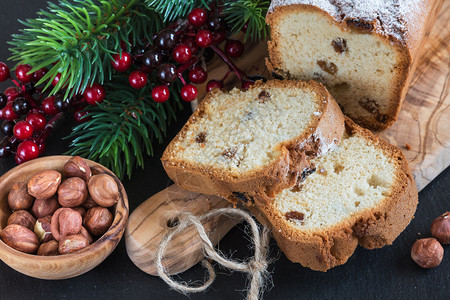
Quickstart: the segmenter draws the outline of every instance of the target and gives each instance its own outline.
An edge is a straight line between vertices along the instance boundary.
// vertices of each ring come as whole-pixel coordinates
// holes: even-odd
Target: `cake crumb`
[[[412,149],[410,144],[406,143],[405,146],[406,150],[411,150]]]

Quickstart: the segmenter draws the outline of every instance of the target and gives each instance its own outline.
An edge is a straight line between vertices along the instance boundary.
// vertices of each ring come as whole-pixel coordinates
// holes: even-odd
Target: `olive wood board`
[[[422,53],[415,65],[415,71],[398,120],[393,126],[383,131],[376,133],[401,149],[409,161],[419,192],[450,164],[450,1],[444,1],[443,5],[432,30],[428,32],[428,38],[423,46]],[[164,235],[176,224],[178,212],[187,211],[199,216],[212,209],[231,206],[226,200],[213,196],[204,195],[185,191],[176,186],[172,185],[143,202],[130,216],[125,235],[127,252],[133,263],[146,273],[157,275],[154,260],[159,243]],[[204,258],[200,241],[195,230],[187,230],[174,237],[170,244],[162,262],[169,274],[176,274],[188,269]],[[265,65],[267,54],[266,43],[246,43],[245,52],[242,58],[236,60],[236,65],[248,74],[270,77]],[[204,223],[208,235],[214,245],[235,225],[235,221],[224,218],[215,218]],[[207,65],[209,80],[222,78],[228,67],[217,58]],[[232,87],[237,78],[232,74],[225,82],[227,88]],[[205,83],[199,88],[199,99],[205,95]],[[191,107],[197,107],[195,101]]]

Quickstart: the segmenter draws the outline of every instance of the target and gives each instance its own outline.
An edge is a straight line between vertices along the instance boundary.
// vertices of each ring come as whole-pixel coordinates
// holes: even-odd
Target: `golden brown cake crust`
[[[363,126],[375,130],[381,130],[389,127],[397,120],[400,109],[409,87],[425,39],[436,19],[443,0],[418,0],[416,7],[410,6],[403,15],[394,15],[399,9],[391,11],[392,16],[387,23],[382,13],[372,18],[365,16],[359,19],[353,15],[345,15],[350,9],[346,8],[350,1],[329,0],[273,0],[265,20],[272,29],[271,39],[268,43],[269,56],[266,60],[266,65],[270,71],[285,78],[294,78],[288,72],[283,70],[282,57],[276,45],[283,42],[282,37],[273,28],[286,12],[299,11],[307,11],[313,13],[322,14],[345,31],[352,31],[376,35],[387,44],[395,48],[401,57],[396,67],[400,69],[399,75],[395,80],[395,85],[394,97],[390,100],[388,113],[381,116],[374,115],[372,119],[352,116],[354,121]],[[385,0],[386,3],[390,2],[395,6],[395,1]]]
[[[271,80],[265,83],[258,82],[250,88],[273,87],[306,89],[316,92],[320,114],[312,116],[312,120],[308,128],[294,139],[286,141],[280,144],[281,155],[274,161],[270,165],[248,172],[243,176],[236,178],[226,171],[214,166],[203,166],[178,160],[174,157],[177,152],[177,142],[184,138],[189,127],[196,123],[197,119],[203,117],[206,104],[222,91],[215,90],[207,94],[205,98],[178,134],[166,149],[161,159],[164,168],[170,178],[183,189],[195,192],[220,196],[233,201],[239,200],[252,202],[256,195],[260,195],[259,199],[267,199],[283,189],[292,186],[302,178],[302,173],[310,168],[309,159],[318,155],[323,151],[340,142],[344,128],[344,117],[339,107],[323,85],[313,81]]]
[[[279,211],[274,209],[269,205],[258,204],[250,208],[253,214],[263,223],[270,227],[279,247],[290,260],[301,264],[314,270],[325,271],[331,268],[345,263],[353,253],[358,243],[367,249],[379,248],[392,243],[396,238],[406,227],[413,217],[418,201],[418,194],[414,180],[404,155],[398,148],[375,136],[371,132],[360,127],[346,117],[346,130],[349,135],[356,134],[365,138],[383,151],[385,155],[392,158],[396,163],[396,173],[395,182],[391,191],[391,196],[387,197],[379,203],[376,208],[359,212],[339,224],[325,230],[303,231],[292,225]]]

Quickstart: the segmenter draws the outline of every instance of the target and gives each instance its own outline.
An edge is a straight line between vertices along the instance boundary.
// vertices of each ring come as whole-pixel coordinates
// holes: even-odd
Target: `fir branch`
[[[268,27],[265,21],[266,14],[270,5],[270,1],[252,0],[239,0],[235,1],[226,1],[223,6],[224,6],[223,14],[228,23],[234,24],[231,30],[235,33],[239,32],[247,23],[247,30],[244,38],[246,41],[249,36],[255,41],[257,41],[266,38],[268,33]]]
[[[150,7],[152,7],[159,13],[163,16],[164,21],[173,21],[180,17],[184,17],[193,9],[199,7],[208,8],[208,1],[202,0],[145,0],[146,4]]]
[[[98,162],[109,168],[120,178],[124,178],[125,174],[130,178],[134,166],[144,167],[144,154],[153,156],[153,148],[152,143],[156,141],[162,143],[168,124],[176,119],[175,110],[181,108],[178,92],[181,87],[179,83],[171,84],[171,99],[163,104],[157,103],[152,100],[150,86],[140,90],[131,88],[126,78],[114,75],[113,82],[106,84],[107,99],[98,105],[87,108],[92,119],[73,128],[72,133],[66,138],[72,139],[71,148],[67,154],[72,155],[78,155]]]
[[[10,44],[14,46],[11,50],[13,54],[12,59],[18,61],[22,64],[29,64],[33,66],[32,72],[43,67],[49,68],[48,72],[37,84],[45,83],[45,89],[49,88],[53,79],[60,73],[61,78],[56,86],[52,88],[51,93],[53,94],[66,87],[66,98],[83,91],[87,86],[97,82],[101,83],[112,78],[112,70],[110,62],[113,54],[120,52],[120,41],[128,42],[128,50],[131,46],[129,38],[133,44],[142,39],[152,41],[152,34],[160,29],[161,21],[158,14],[151,8],[137,0],[104,0],[95,2],[91,0],[60,0],[59,4],[49,3],[48,9],[38,12],[39,17],[35,19],[29,19],[21,23],[27,27],[14,36]]]

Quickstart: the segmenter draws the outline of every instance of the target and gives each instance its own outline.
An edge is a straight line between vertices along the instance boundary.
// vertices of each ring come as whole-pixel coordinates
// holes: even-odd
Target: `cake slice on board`
[[[344,117],[336,102],[322,85],[315,82],[271,80],[265,83],[259,81],[247,91],[234,89],[229,92],[216,90],[208,94],[179,133],[168,146],[161,159],[164,167],[170,178],[183,189],[196,192],[221,196],[230,200],[242,200],[251,201],[257,195],[262,199],[268,199],[284,189],[292,186],[303,179],[311,170],[310,159],[322,155],[339,144],[344,128]]]
[[[397,119],[402,103],[407,91],[426,36],[437,17],[437,13],[442,5],[443,0],[412,0],[408,1],[378,0],[363,1],[345,0],[330,1],[326,0],[272,0],[266,20],[271,29],[271,39],[268,44],[269,56],[267,63],[269,70],[288,78],[296,78],[306,80],[313,79],[323,83],[340,105],[344,113],[359,124],[371,129],[379,130],[389,127]]]
[[[392,243],[411,221],[418,203],[418,194],[414,180],[405,157],[399,149],[379,138],[374,136],[371,132],[360,127],[347,118],[345,123],[346,130],[339,146],[335,149],[311,161],[315,166],[316,171],[295,187],[284,190],[275,196],[272,202],[264,204],[257,201],[257,205],[250,208],[254,215],[264,223],[269,225],[280,248],[291,261],[299,263],[314,270],[324,271],[346,262],[353,253],[358,243],[367,249],[379,248]]]

